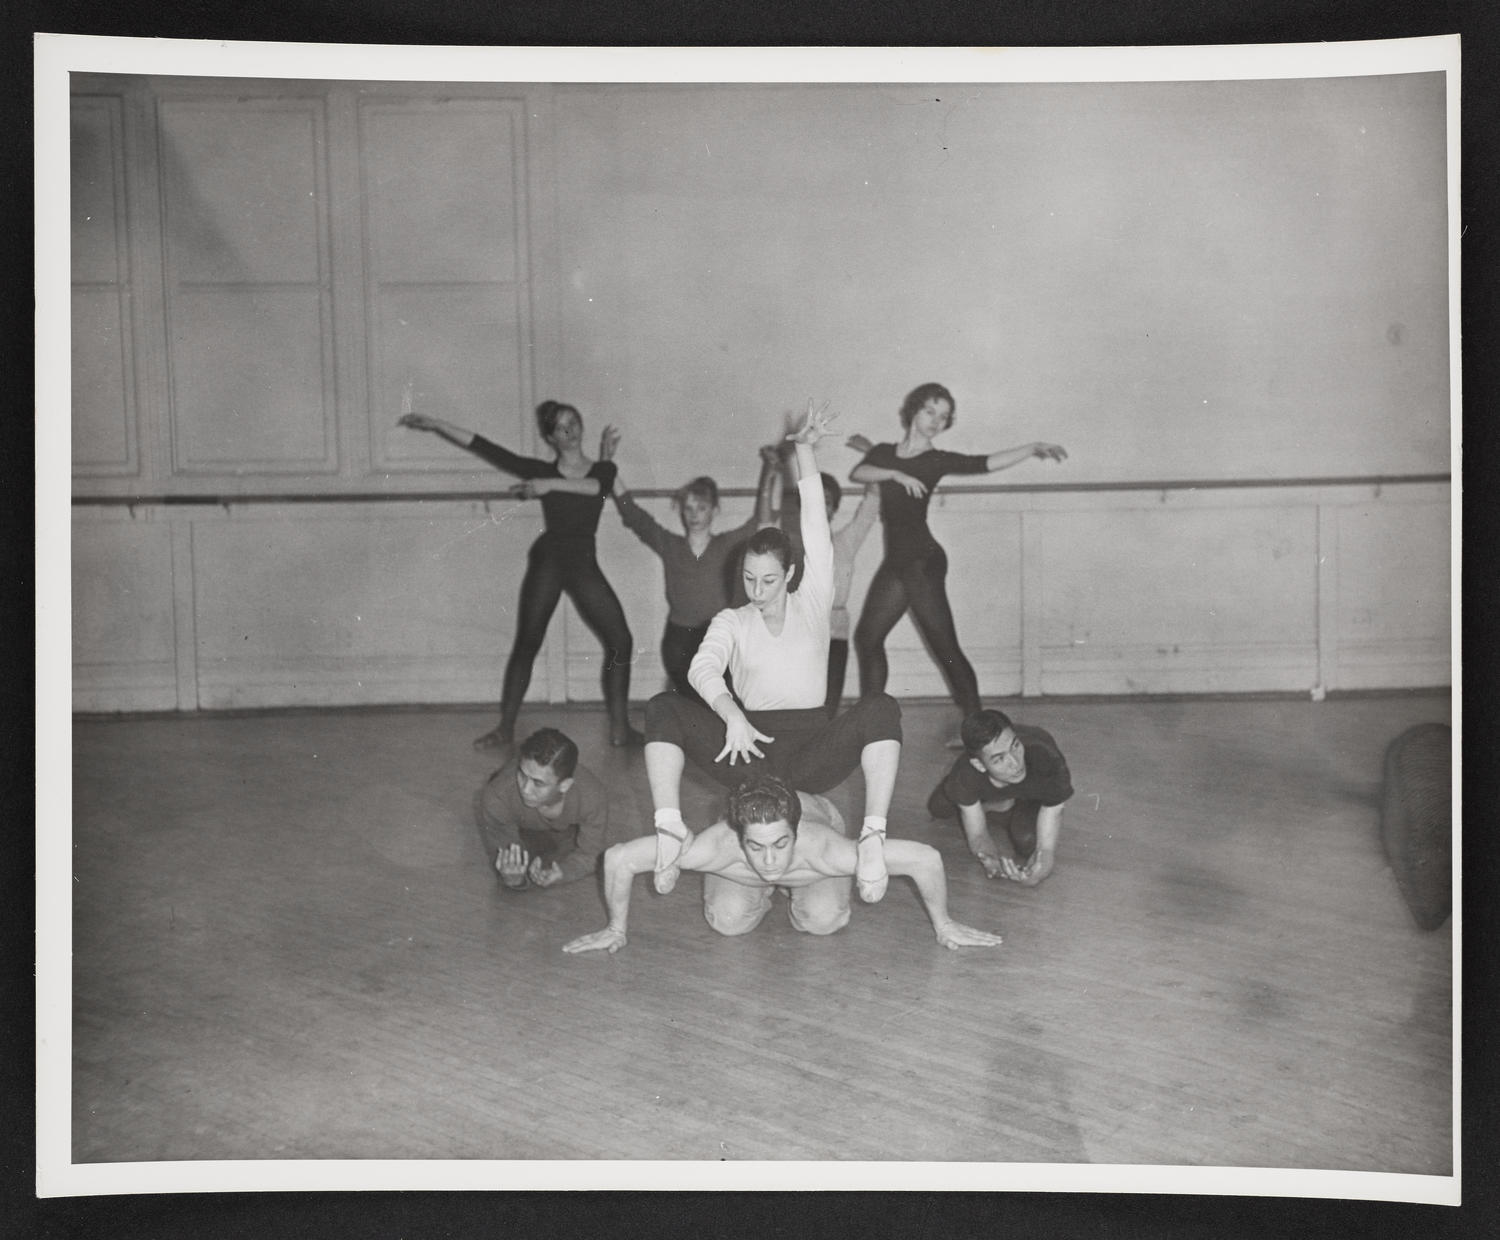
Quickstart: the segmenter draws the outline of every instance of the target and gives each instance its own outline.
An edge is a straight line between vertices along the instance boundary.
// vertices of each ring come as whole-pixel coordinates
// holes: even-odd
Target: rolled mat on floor
[[[1418,926],[1425,930],[1437,929],[1450,916],[1452,843],[1451,824],[1451,728],[1446,724],[1428,723],[1409,728],[1393,741],[1385,754],[1381,822],[1382,843],[1404,898]]]

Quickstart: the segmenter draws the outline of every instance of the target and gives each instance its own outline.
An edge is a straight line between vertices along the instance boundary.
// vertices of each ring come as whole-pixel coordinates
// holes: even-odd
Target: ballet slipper
[[[656,829],[656,856],[653,873],[653,882],[656,891],[661,894],[671,893],[680,876],[680,867],[676,864],[684,849],[688,836],[685,826],[680,827],[681,832],[657,824]]]
[[[646,738],[643,733],[627,725],[623,733],[612,734],[610,743],[614,747],[640,747],[646,743]]]
[[[888,884],[888,875],[884,855],[884,832],[866,828],[860,835],[857,846],[856,885],[861,901],[872,903],[880,901],[886,892]]]

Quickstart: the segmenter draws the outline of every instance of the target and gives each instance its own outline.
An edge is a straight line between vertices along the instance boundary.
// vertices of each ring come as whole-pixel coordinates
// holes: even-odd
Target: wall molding
[[[1285,491],[1286,506],[1268,506],[1257,492],[1225,491],[1216,505],[1168,510],[1164,521],[1125,498],[1094,491],[1073,496],[1067,508],[1017,514],[1009,497],[964,497],[965,518],[941,532],[954,565],[988,561],[1020,566],[987,596],[969,580],[954,595],[961,637],[986,697],[1023,697],[1436,688],[1451,683],[1451,631],[1436,593],[1446,582],[1450,547],[1436,545],[1450,512],[1448,488],[1388,490],[1380,501],[1352,485],[1337,493],[1345,501],[1309,508],[1299,492]],[[75,596],[75,606],[110,607],[96,616],[74,613],[74,627],[96,635],[75,668],[74,708],[91,711],[482,702],[497,699],[526,546],[540,528],[534,511],[439,495],[416,501],[251,503],[78,504],[74,507],[73,546],[103,580]],[[1253,577],[1227,617],[1222,602],[1193,594],[1195,575],[1173,573],[1163,580],[1183,595],[1150,614],[1184,618],[1175,637],[1160,641],[1107,595],[1084,603],[1094,609],[1090,642],[1068,641],[1068,626],[1040,605],[1047,579],[1078,580],[1117,560],[1118,546],[1057,536],[1047,523],[1060,511],[1090,514],[1084,529],[1148,526],[1167,563],[1201,552],[1206,524]],[[600,559],[622,599],[635,636],[633,695],[647,698],[664,683],[657,646],[665,613],[658,562],[608,515],[600,531]],[[536,664],[529,702],[599,701],[598,641],[564,599]],[[887,641],[891,692],[900,697],[945,698],[946,682],[905,619]],[[146,612],[151,633],[122,631],[115,601],[141,597],[135,564],[147,551],[159,561],[169,543],[171,603]],[[1276,536],[1289,522],[1318,530],[1291,552],[1305,561],[1274,560]],[[280,583],[275,597],[204,587],[230,578]],[[1274,640],[1256,640],[1258,608],[1268,599],[1283,607]],[[852,602],[857,610],[879,554],[873,543],[859,558]],[[337,592],[305,573],[325,561],[346,566]],[[223,638],[241,625],[262,625],[252,656]],[[1384,581],[1424,591],[1424,609],[1403,608]],[[1391,505],[1383,521],[1339,518],[1372,506]],[[1419,535],[1388,552],[1390,522]],[[385,608],[378,617],[344,615],[355,606]],[[852,658],[845,694],[857,693],[857,669]],[[302,632],[317,649],[288,649]],[[348,655],[329,635],[349,632]],[[1411,557],[1412,563],[1382,563],[1391,553]],[[1276,593],[1297,581],[1295,598]],[[243,604],[257,615],[228,614]]]

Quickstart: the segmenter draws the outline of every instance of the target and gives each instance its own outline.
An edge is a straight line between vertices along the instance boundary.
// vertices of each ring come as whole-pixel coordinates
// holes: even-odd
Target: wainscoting
[[[1335,690],[1444,686],[1451,682],[1449,486],[1419,483],[1139,489],[953,490],[934,500],[933,526],[950,555],[949,587],[959,631],[987,697]],[[343,500],[317,502],[75,504],[73,524],[73,707],[81,711],[183,710],[278,706],[480,702],[497,698],[526,548],[540,530],[536,508],[501,499]],[[606,511],[600,533],[600,559],[621,597],[637,640],[632,695],[644,699],[664,683],[657,647],[665,612],[659,562]],[[536,664],[531,700],[598,701],[601,648],[565,602]],[[945,696],[945,683],[908,621],[890,637],[891,691],[902,697]],[[880,556],[877,531],[859,556],[853,599],[856,611]],[[721,521],[727,528],[748,514],[749,498],[727,497]],[[673,520],[666,497],[645,500],[663,521]],[[852,666],[846,693],[858,691]]]

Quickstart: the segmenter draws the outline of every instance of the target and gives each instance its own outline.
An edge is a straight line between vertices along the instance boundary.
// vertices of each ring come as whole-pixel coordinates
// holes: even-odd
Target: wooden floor
[[[1383,749],[1406,725],[1449,716],[1446,694],[1310,702],[1238,700],[1026,705],[1015,712],[1057,736],[1075,776],[1055,874],[1036,891],[985,879],[956,832],[922,812],[956,726],[949,707],[912,704],[891,832],[933,843],[946,857],[954,916],[1006,935],[999,950],[941,950],[907,879],[826,940],[796,934],[779,906],[753,935],[724,940],[704,923],[697,875],[663,898],[637,879],[629,945],[618,956],[567,957],[562,943],[605,922],[595,883],[514,897],[498,890],[473,828],[470,799],[491,766],[468,742],[491,721],[483,713],[448,710],[75,721],[72,1155],[76,1163],[208,1159],[813,1159],[1185,1164],[1451,1174],[1451,929],[1417,930],[1380,852],[1376,806]],[[521,727],[565,727],[616,794],[619,836],[641,834],[650,813],[641,756],[608,750],[600,711],[536,708]],[[701,826],[716,802],[712,784],[691,784],[687,817]]]

